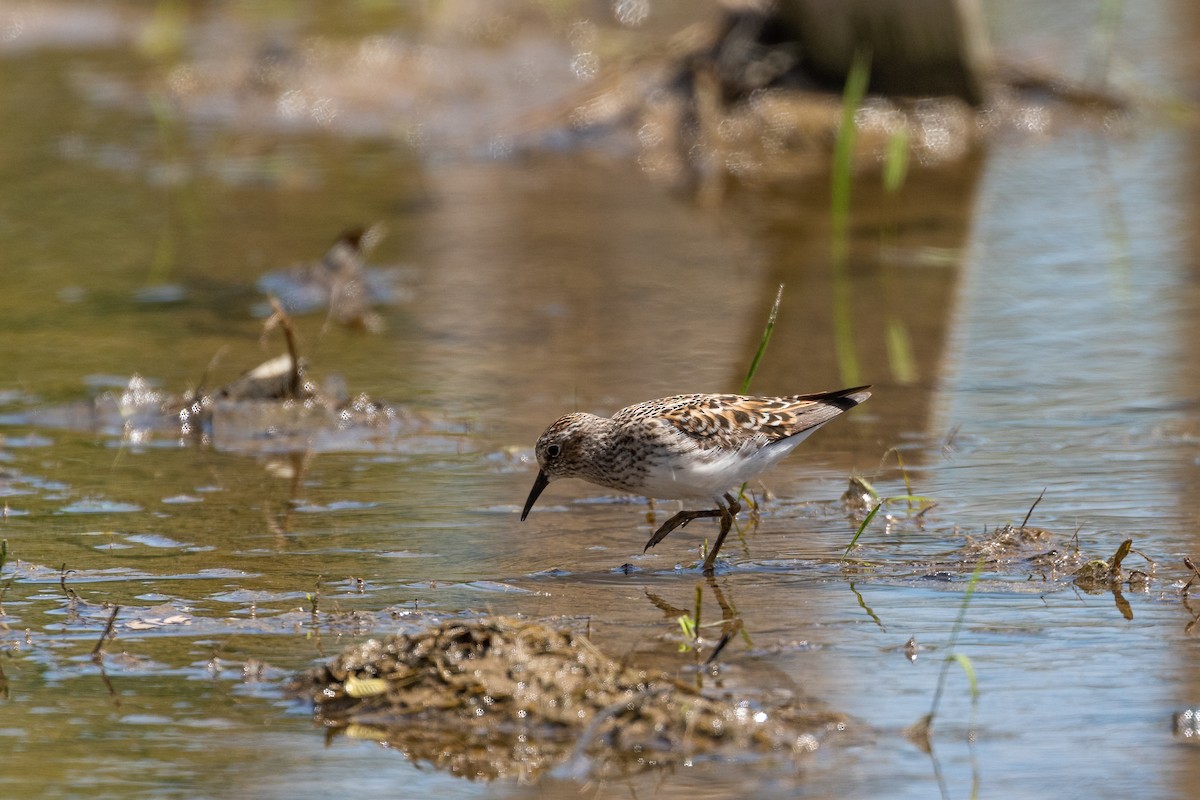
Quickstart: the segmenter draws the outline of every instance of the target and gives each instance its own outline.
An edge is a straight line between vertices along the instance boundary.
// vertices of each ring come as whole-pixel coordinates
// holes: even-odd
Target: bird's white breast
[[[815,427],[804,432],[762,447],[751,442],[739,449],[694,449],[651,465],[637,491],[649,497],[664,499],[705,499],[720,498],[724,493],[736,491],[742,484],[755,478],[781,460],[814,431]]]

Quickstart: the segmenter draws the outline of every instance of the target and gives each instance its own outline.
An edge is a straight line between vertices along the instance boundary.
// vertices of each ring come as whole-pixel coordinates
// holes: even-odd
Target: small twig
[[[1034,501],[1026,515],[1020,527],[1023,530],[1026,526],[1034,510],[1044,497],[1047,488],[1043,488],[1037,499]]]
[[[1191,588],[1200,578],[1200,569],[1190,557],[1183,557],[1183,564],[1195,574],[1187,580],[1181,591],[1184,597],[1188,596]]]
[[[219,363],[221,359],[228,349],[228,345],[221,345],[215,352],[206,366],[196,387],[193,392],[192,401],[203,399],[210,375]]]
[[[121,708],[121,700],[105,670],[104,663],[102,658],[97,657],[94,659],[99,671],[99,675],[109,694],[115,708]]]
[[[291,372],[288,390],[288,395],[291,400],[299,396],[301,385],[300,367],[294,329],[289,316],[286,311],[274,296],[269,298],[274,312],[264,325],[264,334],[277,326],[282,329],[285,339],[291,363]]]
[[[308,596],[311,606],[310,612],[313,624],[317,627],[320,613],[319,607],[322,578],[324,576],[318,575],[316,581],[315,591]]]
[[[712,652],[704,662],[704,666],[710,666],[714,664],[721,653],[729,643],[742,629],[740,618],[733,627],[723,632],[718,642]]]
[[[78,594],[72,589],[66,585],[66,576],[75,573],[75,570],[67,570],[64,562],[60,568],[60,586],[64,594],[72,604],[79,600]]]
[[[1126,539],[1121,544],[1110,561],[1109,570],[1111,580],[1118,580],[1121,573],[1121,564],[1132,549],[1133,539]]]
[[[931,502],[931,503],[918,512],[912,517],[915,519],[920,519],[929,511],[937,507],[939,503],[935,502]]]
[[[3,606],[4,598],[7,592],[11,587],[15,579],[15,575],[8,578],[0,588],[0,617],[5,617],[5,612]],[[0,571],[2,571],[7,564],[8,554],[8,547],[7,538],[0,541]]]
[[[1155,574],[1157,567],[1157,562],[1141,550],[1135,548],[1131,548],[1131,552],[1135,553],[1142,557],[1147,563],[1151,575]]]
[[[112,634],[117,617],[120,610],[120,606],[114,606],[113,610],[101,635],[93,649],[91,656],[94,661],[102,661],[103,649],[107,641]]]

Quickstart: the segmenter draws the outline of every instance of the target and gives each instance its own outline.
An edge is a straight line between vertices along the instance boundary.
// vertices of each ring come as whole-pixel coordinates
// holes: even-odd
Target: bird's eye
[[[552,458],[558,457],[561,453],[561,449],[560,445],[556,444],[549,444],[546,449],[546,453],[547,457]]]

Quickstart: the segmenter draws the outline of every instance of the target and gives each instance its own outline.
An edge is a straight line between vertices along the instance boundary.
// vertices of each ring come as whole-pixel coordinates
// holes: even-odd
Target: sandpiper
[[[668,519],[651,537],[643,550],[653,547],[674,530],[697,518],[720,517],[721,530],[703,565],[705,573],[712,573],[717,554],[741,507],[737,495],[741,486],[779,461],[820,426],[870,398],[869,385],[835,391],[779,397],[701,394],[675,396],[628,406],[607,419],[586,413],[572,413],[554,422],[539,437],[535,450],[540,469],[520,518],[524,522],[537,499],[549,483],[559,478],[576,477],[605,487],[656,498],[716,503],[716,509],[683,510]]]

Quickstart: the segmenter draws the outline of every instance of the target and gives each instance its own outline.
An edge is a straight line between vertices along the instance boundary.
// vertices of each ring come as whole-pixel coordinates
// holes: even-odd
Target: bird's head
[[[521,521],[525,520],[538,497],[549,483],[560,478],[582,476],[587,470],[589,451],[593,449],[603,429],[603,419],[587,413],[573,413],[558,419],[541,434],[535,446],[535,453],[539,466],[539,472],[522,512]]]

